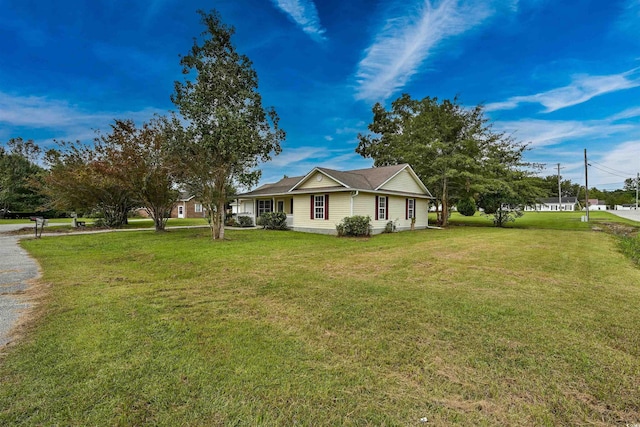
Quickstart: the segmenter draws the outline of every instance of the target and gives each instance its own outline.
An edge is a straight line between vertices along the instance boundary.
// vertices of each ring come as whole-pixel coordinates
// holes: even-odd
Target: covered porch
[[[236,219],[239,216],[247,216],[253,219],[254,226],[257,222],[257,218],[264,213],[271,212],[284,212],[287,216],[287,227],[293,227],[293,197],[277,196],[273,197],[239,198],[231,202],[232,214]]]

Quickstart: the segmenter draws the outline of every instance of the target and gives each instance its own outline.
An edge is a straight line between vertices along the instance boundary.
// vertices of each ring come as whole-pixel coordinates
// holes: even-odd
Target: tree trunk
[[[153,215],[154,217],[155,230],[156,232],[165,231],[165,227],[166,223],[164,216],[164,208],[160,208],[155,211]]]
[[[212,223],[213,227],[213,239],[224,239],[224,210],[226,199],[226,179],[219,177],[215,180],[214,187],[215,200],[214,200],[215,210]]]
[[[447,191],[448,193],[447,184],[447,180],[446,176],[443,177],[442,198],[442,217],[441,226],[445,228],[448,224],[449,209],[448,202],[448,196]]]
[[[226,195],[225,197],[220,199],[218,202],[217,211],[219,222],[218,234],[218,238],[224,240],[225,228],[224,230],[225,214],[225,205]]]

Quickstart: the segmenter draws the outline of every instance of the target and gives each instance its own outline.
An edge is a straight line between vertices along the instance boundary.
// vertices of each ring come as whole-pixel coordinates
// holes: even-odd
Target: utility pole
[[[588,171],[587,154],[587,150],[585,147],[584,152],[585,174],[585,195],[586,217],[586,221],[589,222],[589,206],[588,185]]]
[[[559,211],[562,211],[562,201],[561,184],[560,167],[560,163],[557,164],[558,175],[558,193],[559,207]]]

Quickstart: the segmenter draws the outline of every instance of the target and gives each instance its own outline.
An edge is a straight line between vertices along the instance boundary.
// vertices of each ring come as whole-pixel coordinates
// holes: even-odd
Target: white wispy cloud
[[[496,130],[505,132],[511,134],[518,140],[531,143],[532,148],[544,147],[578,139],[601,139],[625,133],[638,128],[631,124],[620,124],[612,123],[612,120],[579,121],[563,120],[546,120],[524,119],[515,121],[501,121],[495,122],[494,126]]]
[[[317,41],[321,41],[326,39],[325,34],[326,30],[321,25],[316,6],[312,0],[272,0],[275,5],[284,12],[307,34],[313,39]]]
[[[631,118],[640,117],[640,106],[638,107],[633,107],[625,110],[612,116],[611,119],[616,121],[618,120],[622,120]]]
[[[598,157],[598,163],[611,171],[620,175],[628,177],[632,177],[640,171],[640,140],[633,140],[620,143],[612,147],[604,154]]]
[[[414,3],[414,7],[407,7],[407,2],[402,0],[393,2],[388,14],[394,16],[386,20],[384,27],[374,40],[373,44],[366,49],[364,57],[358,65],[355,77],[357,82],[356,99],[371,101],[384,101],[407,84],[413,75],[417,73],[425,61],[443,41],[464,33],[479,25],[496,11],[490,7],[492,2],[471,1],[463,3],[457,0],[443,0],[436,2],[421,0]],[[397,10],[402,10],[402,14],[397,14]]]
[[[573,77],[572,83],[566,86],[558,88],[532,95],[510,97],[506,101],[490,103],[485,106],[485,111],[492,111],[514,109],[524,103],[537,103],[547,108],[544,112],[549,113],[564,108],[586,102],[593,98],[604,94],[636,87],[640,86],[640,68],[636,68],[619,74],[597,76],[583,75],[577,75]]]
[[[638,31],[640,31],[640,0],[626,0],[622,9],[622,12],[617,23],[617,28],[623,32],[628,33],[637,38]]]
[[[71,104],[67,101],[40,96],[21,96],[0,92],[0,123],[6,128],[21,131],[25,129],[46,129],[57,139],[79,139],[85,141],[95,136],[93,129],[107,130],[109,124],[116,118],[129,118],[137,122],[148,120],[155,114],[163,114],[167,112],[154,108],[147,108],[135,111],[88,111],[77,105]],[[29,134],[23,137],[30,138]]]

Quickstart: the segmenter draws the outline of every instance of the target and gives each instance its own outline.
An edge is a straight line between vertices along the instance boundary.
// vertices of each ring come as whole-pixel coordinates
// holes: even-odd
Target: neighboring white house
[[[625,204],[621,205],[615,205],[614,208],[616,210],[626,210],[630,211],[632,210],[636,210],[636,205],[634,204]]]
[[[575,208],[578,201],[576,197],[562,197],[560,201],[557,197],[555,198],[546,198],[542,199],[534,206],[526,206],[524,211],[539,211],[543,212],[556,211],[575,211]]]
[[[275,183],[266,184],[252,191],[240,195],[232,204],[233,213],[239,216],[249,216],[254,220],[264,212],[283,212],[287,214],[287,225],[296,231],[330,234],[336,234],[336,225],[346,217],[357,215],[370,216],[374,234],[382,232],[389,221],[394,223],[397,231],[410,230],[413,219],[415,229],[428,227],[428,201],[433,198],[428,190],[408,164],[347,171],[340,171],[317,167],[304,176],[283,179]]]
[[[589,211],[603,211],[607,210],[607,207],[605,201],[596,199],[588,199],[588,207]]]

